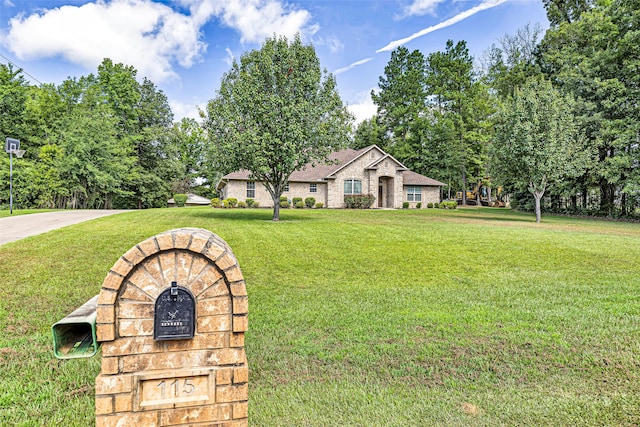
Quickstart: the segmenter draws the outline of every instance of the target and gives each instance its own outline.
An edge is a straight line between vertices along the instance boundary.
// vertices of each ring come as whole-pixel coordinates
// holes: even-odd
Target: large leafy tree
[[[466,188],[467,179],[482,180],[486,174],[486,154],[491,132],[492,105],[489,101],[489,92],[477,77],[473,67],[473,60],[463,40],[457,43],[449,40],[444,51],[433,52],[426,57],[417,50],[410,52],[406,47],[400,47],[393,51],[384,73],[379,79],[379,90],[371,94],[376,105],[381,122],[390,138],[387,150],[414,171],[429,175],[448,183],[450,191],[453,187]],[[466,203],[466,193],[463,191],[463,203]]]
[[[381,122],[380,116],[374,114],[374,116],[359,123],[355,130],[351,147],[355,149],[361,149],[372,145],[376,145],[387,152],[390,149],[387,147],[389,139],[385,128]]]
[[[60,145],[64,153],[58,165],[62,179],[64,178],[69,195],[63,200],[62,206],[73,208],[113,208],[115,198],[126,196],[125,184],[129,181],[129,173],[135,161],[129,144],[122,144],[118,137],[118,118],[109,104],[105,102],[105,97],[93,74],[80,79],[77,83],[82,92],[80,102],[74,105],[60,137]],[[73,86],[70,81],[68,87]]]
[[[574,21],[561,23],[547,32],[540,46],[540,61],[543,70],[562,91],[572,94],[577,99],[576,109],[579,125],[586,136],[588,147],[595,150],[594,165],[572,186],[583,195],[583,206],[586,202],[588,188],[599,188],[601,213],[610,215],[619,210],[624,214],[630,212],[640,203],[638,199],[638,164],[640,157],[638,146],[640,123],[640,80],[638,70],[640,66],[640,0],[618,0],[611,2],[603,2],[584,11]]]
[[[493,147],[493,159],[494,175],[512,190],[521,190],[525,188],[534,196],[536,221],[541,222],[541,200],[547,190],[551,186],[560,184],[565,178],[579,175],[585,165],[585,157],[581,149],[580,135],[570,109],[573,101],[570,97],[561,95],[548,81],[532,78],[517,90],[501,111]]]
[[[384,75],[379,77],[378,90],[371,93],[372,98],[377,107],[377,111],[380,123],[386,128],[391,136],[391,140],[388,147],[389,151],[395,155],[397,150],[407,150],[407,147],[401,147],[407,144],[416,121],[425,112],[427,105],[427,98],[425,74],[425,57],[418,49],[411,52],[404,46],[400,46],[392,52],[389,62],[385,67]]]
[[[28,97],[29,86],[21,71],[15,69],[10,65],[0,64],[0,132],[2,152],[0,159],[0,204],[9,203],[9,192],[10,158],[4,152],[5,137],[18,138],[21,142],[21,149],[26,146],[27,140],[25,107]],[[24,168],[16,166],[13,177],[18,193],[14,190],[14,200],[19,203],[22,201],[19,192],[23,187],[20,183],[21,175],[23,175]],[[26,159],[21,159],[20,163],[24,163]]]
[[[117,141],[126,149],[131,151],[136,160],[130,167],[125,185],[130,195],[121,200],[120,204],[130,207],[142,208],[164,206],[170,192],[170,183],[174,177],[173,169],[165,162],[167,147],[167,135],[172,125],[173,116],[166,97],[151,81],[144,78],[141,84],[136,79],[137,71],[134,67],[121,64],[115,64],[109,59],[104,59],[98,68],[97,82],[104,98],[112,110],[116,123],[115,129]]]
[[[276,37],[267,39],[260,50],[253,50],[243,55],[223,77],[217,95],[207,104],[205,125],[208,130],[214,161],[226,172],[244,169],[250,171],[251,178],[263,182],[274,202],[273,220],[279,220],[279,199],[292,172],[302,169],[307,163],[325,161],[330,153],[347,145],[349,136],[351,117],[338,94],[334,77],[321,69],[313,46],[303,44],[298,34],[290,43],[285,37]]]
[[[528,24],[511,34],[507,34],[500,38],[497,45],[493,44],[485,53],[486,66],[484,80],[494,91],[500,99],[505,99],[512,95],[515,89],[523,84],[530,77],[541,73],[540,68],[537,62],[536,55],[542,32],[542,27],[538,24],[533,26]]]
[[[213,184],[215,185],[216,178],[221,177],[215,171],[215,166],[208,163],[205,159],[206,135],[204,130],[197,121],[191,118],[183,118],[182,120],[174,124],[169,135],[170,141],[170,157],[175,169],[175,175],[172,181],[172,189],[174,193],[186,193],[197,185],[197,181],[201,181],[201,185],[207,186],[210,190]]]
[[[491,119],[493,111],[487,89],[477,77],[473,67],[473,60],[464,41],[453,44],[453,40],[448,40],[444,51],[433,52],[427,58],[426,80],[432,107],[439,122],[448,123],[453,127],[453,131],[445,134],[451,138],[447,143],[449,164],[447,175],[451,173],[451,167],[458,171],[462,189],[466,189],[469,180],[480,181],[486,178],[487,151],[491,135],[492,124]],[[462,203],[466,204],[466,191],[463,191]]]
[[[593,5],[596,2],[592,0],[543,0],[543,3],[547,12],[547,16],[552,26],[556,26],[565,23],[572,23],[579,19],[581,14],[589,10]]]

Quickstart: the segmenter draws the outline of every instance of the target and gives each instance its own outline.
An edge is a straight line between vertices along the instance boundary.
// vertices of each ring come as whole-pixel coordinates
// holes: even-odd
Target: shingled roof
[[[447,185],[436,180],[414,172],[412,171],[403,171],[403,181],[404,185],[419,186],[445,186]]]
[[[329,157],[329,162],[314,165],[310,163],[305,166],[302,170],[293,172],[289,178],[289,182],[319,182],[331,179],[331,175],[337,172],[344,167],[377,146],[373,145],[358,150],[350,149],[346,149],[333,153]],[[404,165],[388,154],[382,158],[391,158],[403,169],[404,185],[441,186],[447,185],[438,181],[408,170]],[[221,181],[238,180],[251,180],[249,171],[244,170],[230,173],[222,177]],[[381,159],[377,159],[374,163],[378,163]],[[371,167],[376,167],[372,163]]]

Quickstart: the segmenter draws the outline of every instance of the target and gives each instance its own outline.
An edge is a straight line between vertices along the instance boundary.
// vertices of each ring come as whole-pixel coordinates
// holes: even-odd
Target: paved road
[[[11,216],[0,218],[0,245],[27,237],[47,232],[55,229],[93,219],[118,213],[127,212],[126,210],[66,210],[62,211]]]

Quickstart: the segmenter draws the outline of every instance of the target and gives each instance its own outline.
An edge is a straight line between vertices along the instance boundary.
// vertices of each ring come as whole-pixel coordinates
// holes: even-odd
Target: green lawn
[[[272,223],[270,210],[214,210],[207,207],[140,211],[95,220],[0,247],[0,425],[92,426],[94,420],[93,381],[100,369],[100,359],[57,361],[52,354],[51,325],[95,294],[115,260],[135,244],[155,234],[177,227],[203,227],[220,235],[233,248],[247,282],[250,323],[245,341],[250,370],[250,426],[441,426],[528,425],[565,426],[640,425],[640,225],[544,216],[542,224],[536,224],[533,216],[497,209],[365,211],[325,210],[284,210],[281,223]]]

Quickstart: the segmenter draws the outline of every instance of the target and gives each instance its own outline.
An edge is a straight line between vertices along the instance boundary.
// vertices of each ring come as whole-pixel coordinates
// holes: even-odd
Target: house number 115
[[[167,384],[164,380],[160,382],[157,386],[160,390],[161,395],[161,399],[172,398],[176,398],[182,395],[188,395],[192,394],[195,390],[195,386],[192,378],[186,378],[182,380],[176,379],[171,382]],[[168,391],[169,395],[166,395]]]

